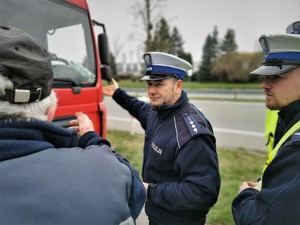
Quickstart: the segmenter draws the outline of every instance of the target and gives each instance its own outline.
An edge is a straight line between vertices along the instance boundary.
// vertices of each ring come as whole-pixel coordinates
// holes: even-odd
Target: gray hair
[[[30,119],[32,118],[41,120],[45,121],[47,120],[47,116],[46,114],[50,106],[56,106],[57,104],[57,97],[56,95],[52,90],[49,96],[38,102],[35,102],[23,104],[17,104],[11,103],[7,101],[1,101],[0,99],[0,119]],[[5,94],[5,89],[13,89],[13,83],[5,76],[3,76],[0,72],[0,96]]]

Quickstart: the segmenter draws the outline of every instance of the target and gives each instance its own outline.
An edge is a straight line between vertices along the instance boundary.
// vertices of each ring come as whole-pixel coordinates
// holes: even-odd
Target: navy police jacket
[[[149,183],[148,194],[148,198],[145,209],[147,214],[150,219],[158,224],[183,224],[187,225],[196,222],[199,224],[204,224],[206,215],[211,207],[216,203],[219,192],[220,184],[220,177],[215,143],[215,139],[211,125],[202,112],[197,109],[188,100],[186,93],[183,91],[181,96],[175,104],[161,109],[153,109],[151,105],[128,95],[122,89],[117,89],[113,95],[113,99],[133,116],[138,119],[145,130],[144,157],[142,174],[144,182]]]
[[[236,225],[281,225],[285,224],[290,225],[300,225],[300,215],[299,211],[300,205],[300,132],[298,129],[291,137],[287,139],[279,149],[275,157],[264,171],[262,178],[262,184],[261,191],[252,188],[248,188],[239,193],[232,203],[232,211],[235,223]],[[300,99],[283,108],[279,113],[281,121],[285,126],[285,133],[296,123],[300,120]]]

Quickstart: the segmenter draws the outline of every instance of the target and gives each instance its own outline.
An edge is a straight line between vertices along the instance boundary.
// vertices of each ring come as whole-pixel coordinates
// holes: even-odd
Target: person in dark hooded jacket
[[[71,121],[71,129],[66,129],[52,124],[57,102],[57,98],[52,89],[52,82],[53,76],[49,54],[28,34],[21,30],[10,26],[0,25],[0,172],[0,223],[12,225],[37,225],[44,224],[55,225],[77,224],[134,225],[135,221],[143,206],[146,195],[142,182],[138,178],[137,171],[129,164],[127,160],[113,151],[110,147],[110,143],[95,133],[92,122],[85,114],[80,112],[76,114],[76,120]]]

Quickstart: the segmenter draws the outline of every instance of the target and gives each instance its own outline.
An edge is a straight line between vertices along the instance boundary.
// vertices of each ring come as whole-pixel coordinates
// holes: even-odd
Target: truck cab
[[[58,96],[58,105],[54,121],[58,125],[65,127],[69,127],[69,121],[74,118],[75,113],[81,111],[87,114],[93,122],[95,131],[102,136],[106,137],[106,109],[101,88],[103,80],[109,81],[109,51],[106,33],[104,24],[99,23],[91,19],[90,14],[86,0],[27,0],[23,1],[17,0],[0,0],[0,24],[14,26],[27,32],[33,36],[44,48],[48,50],[51,56],[52,65],[54,76],[54,90]],[[96,41],[94,33],[94,26],[99,26],[101,30]]]

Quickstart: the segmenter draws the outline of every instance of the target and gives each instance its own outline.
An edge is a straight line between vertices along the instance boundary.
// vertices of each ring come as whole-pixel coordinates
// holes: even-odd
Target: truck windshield
[[[54,73],[54,78],[61,80],[72,80],[80,86],[93,86],[96,81],[96,72],[95,59],[92,36],[92,32],[90,26],[90,22],[87,11],[77,6],[64,1],[52,0],[27,0],[23,1],[17,0],[0,0],[0,24],[5,25],[10,25],[21,29],[31,34],[43,46],[51,53],[52,64]]]

